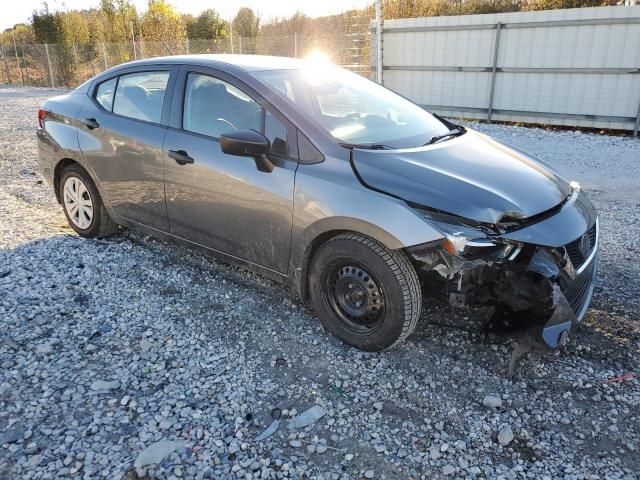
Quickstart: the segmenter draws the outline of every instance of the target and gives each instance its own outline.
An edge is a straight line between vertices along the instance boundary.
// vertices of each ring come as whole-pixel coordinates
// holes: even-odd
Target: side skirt
[[[156,238],[172,243],[190,248],[215,258],[223,262],[252,272],[270,279],[287,286],[290,284],[290,279],[287,275],[243,259],[172,234],[164,231],[155,229],[144,225],[137,222],[118,217],[115,221],[119,224],[150,235]]]

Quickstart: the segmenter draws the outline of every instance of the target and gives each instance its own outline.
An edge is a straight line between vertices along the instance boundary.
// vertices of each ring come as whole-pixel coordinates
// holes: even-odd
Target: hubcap
[[[80,178],[73,176],[69,176],[65,182],[63,188],[63,200],[66,211],[73,224],[79,228],[84,230],[89,228],[92,222],[94,213],[92,199],[86,186]]]
[[[384,295],[376,281],[364,268],[353,265],[346,265],[333,269],[328,278],[328,299],[331,306],[334,311],[347,328],[363,333],[375,329],[381,322],[384,316]]]

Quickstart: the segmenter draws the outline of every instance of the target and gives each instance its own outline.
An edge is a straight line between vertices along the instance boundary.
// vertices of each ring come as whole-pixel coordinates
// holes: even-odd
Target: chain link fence
[[[139,59],[171,55],[194,54],[219,54],[224,53],[270,55],[303,58],[316,50],[328,55],[334,63],[366,76],[371,76],[370,53],[370,35],[368,31],[356,33],[274,36],[243,37],[236,36],[212,40],[188,39],[173,41],[152,42],[140,40],[123,43],[94,43],[82,45],[70,44],[48,44],[0,45],[0,82],[47,87],[73,88],[102,71],[119,64]]]

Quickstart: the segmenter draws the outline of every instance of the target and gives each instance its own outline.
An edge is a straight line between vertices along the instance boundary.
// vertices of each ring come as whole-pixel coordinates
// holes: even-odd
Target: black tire
[[[59,184],[59,196],[65,215],[70,226],[81,236],[89,238],[101,238],[111,235],[117,231],[118,226],[110,217],[95,185],[88,173],[79,164],[72,164],[64,168],[62,172]],[[70,216],[65,200],[64,187],[67,181],[73,177],[80,180],[86,187],[89,196],[92,203],[92,210],[93,214],[89,225],[85,228],[81,228]]]
[[[347,233],[336,236],[319,247],[313,257],[309,274],[309,286],[312,303],[326,330],[347,344],[365,351],[380,351],[392,348],[403,341],[412,333],[420,316],[422,296],[417,273],[404,252],[390,250],[373,239],[354,233]]]

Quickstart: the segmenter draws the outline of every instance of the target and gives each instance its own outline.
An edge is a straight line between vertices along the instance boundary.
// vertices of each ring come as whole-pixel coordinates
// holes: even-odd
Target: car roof
[[[192,55],[182,55],[159,57],[130,62],[124,65],[130,67],[141,65],[168,64],[184,64],[204,66],[233,66],[248,72],[254,71],[269,70],[298,69],[304,67],[304,61],[296,58],[258,55],[230,54],[196,54]]]

